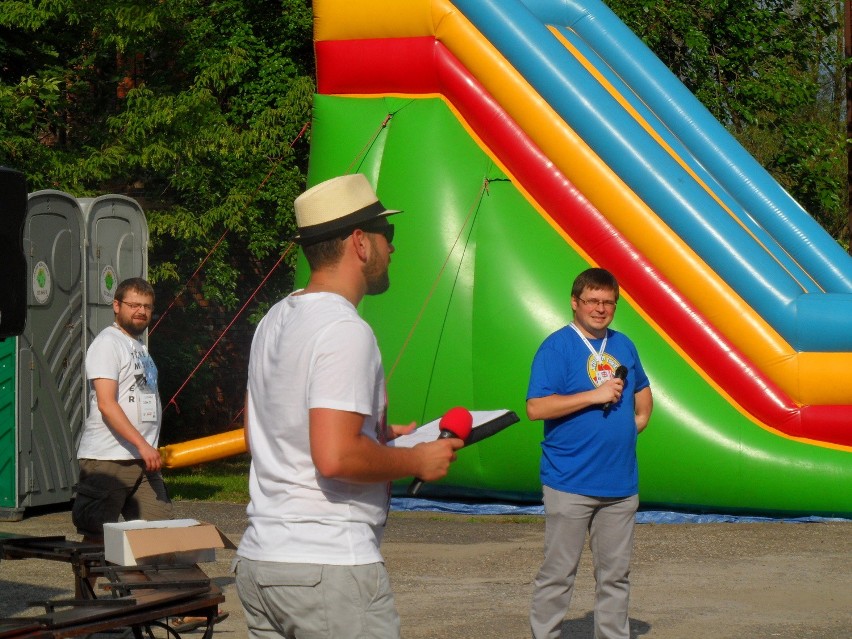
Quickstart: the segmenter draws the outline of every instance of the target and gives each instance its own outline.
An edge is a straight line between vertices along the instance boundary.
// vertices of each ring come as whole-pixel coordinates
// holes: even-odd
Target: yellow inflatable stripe
[[[441,40],[466,66],[543,151],[598,210],[668,278],[702,314],[714,326],[751,360],[759,364],[766,374],[794,401],[800,404],[848,404],[852,399],[852,389],[830,382],[852,366],[852,353],[811,353],[804,359],[766,322],[651,211],[571,129],[496,50],[478,32],[459,12],[448,13],[441,23]]]
[[[431,36],[435,33],[432,4],[429,0],[346,0],[342,1],[318,1],[313,3],[314,19],[314,41],[382,38],[397,38]]]

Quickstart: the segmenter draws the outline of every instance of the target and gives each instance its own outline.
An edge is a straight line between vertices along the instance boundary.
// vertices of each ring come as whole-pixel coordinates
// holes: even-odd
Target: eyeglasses
[[[580,298],[576,298],[581,302],[587,307],[591,308],[595,308],[601,305],[603,305],[606,310],[613,310],[616,306],[617,302],[612,300],[586,299]]]
[[[126,302],[122,300],[118,300],[121,304],[125,304],[127,306],[133,311],[139,310],[141,308],[150,313],[153,309],[153,304],[145,304],[130,302]]]
[[[384,236],[389,244],[392,245],[395,231],[393,223],[392,224],[378,225],[370,227],[369,226],[361,229],[365,232],[370,233],[380,234]]]

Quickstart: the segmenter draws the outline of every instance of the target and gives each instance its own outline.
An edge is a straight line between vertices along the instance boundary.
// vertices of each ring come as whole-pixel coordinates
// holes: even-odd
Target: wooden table
[[[76,637],[123,628],[131,629],[136,639],[147,637],[170,637],[180,639],[180,634],[167,624],[167,618],[186,615],[206,617],[207,622],[203,639],[210,639],[219,604],[225,601],[222,592],[196,564],[157,564],[134,566],[118,566],[105,562],[102,546],[69,541],[62,537],[20,537],[0,534],[0,560],[43,559],[70,563],[79,597],[29,603],[45,607],[45,614],[33,617],[0,619],[0,639],[30,639]],[[98,598],[90,582],[91,577],[102,577],[105,593]]]

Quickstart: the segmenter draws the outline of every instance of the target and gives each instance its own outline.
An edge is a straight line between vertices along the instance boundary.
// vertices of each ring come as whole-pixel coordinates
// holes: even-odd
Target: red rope
[[[386,128],[396,113],[388,113],[370,138],[356,155],[346,171],[347,174],[351,172],[354,166],[358,163],[360,158],[364,157],[369,149],[375,142],[382,130]],[[180,392],[189,380],[189,377],[175,395],[175,398]],[[191,372],[190,378],[198,369],[203,361],[203,359],[192,373]],[[245,410],[245,406],[237,414],[237,418]],[[307,126],[307,124],[303,128],[299,135],[300,136],[303,134]],[[166,406],[174,403],[174,397],[173,397]],[[290,247],[288,247],[288,252],[292,246],[292,242]],[[215,348],[216,343],[211,349]],[[176,410],[178,406],[175,404]],[[204,359],[208,356],[206,354]],[[278,265],[277,263],[275,269]]]
[[[193,370],[165,406],[174,405],[178,413],[179,409],[176,399],[223,338],[256,295],[271,275],[277,268],[295,244],[291,242],[284,253],[265,277],[239,311],[210,348],[201,359]],[[163,314],[149,331],[150,336],[174,304],[176,300],[186,289],[189,283],[198,273],[209,258],[221,243],[229,231],[227,230],[211,250]],[[357,163],[359,157],[363,156],[376,140],[383,129],[386,128],[395,114],[388,113],[373,135],[355,157],[347,172]],[[247,207],[262,187],[266,183],[282,160],[279,160],[256,190],[251,199],[246,205]],[[292,147],[308,128],[310,123],[306,123],[298,135],[289,146]]]
[[[174,405],[177,412],[181,412],[175,400],[220,342],[240,316],[256,296],[272,274],[278,267],[289,253],[294,245],[291,241],[287,248],[275,264],[266,275],[231,321],[201,359],[196,366],[165,406]]]
[[[170,311],[177,301],[187,289],[191,281],[193,281],[206,263],[218,248],[230,231],[230,229],[226,229],[225,231],[205,257],[177,294],[176,294],[167,308],[160,316],[154,326],[149,329],[149,336],[154,333],[160,323]],[[243,208],[243,212],[248,208],[279,166],[283,160],[283,156],[275,164],[255,190]],[[301,130],[289,145],[291,149],[299,139],[303,136],[310,125],[310,120],[303,125]]]
[[[189,283],[195,278],[205,264],[225,238],[230,230],[226,230],[201,262],[193,274],[188,278],[183,286],[177,294],[176,294],[167,308],[160,316],[154,326],[149,329],[149,335],[153,334],[157,328],[159,324],[169,312],[188,287]]]

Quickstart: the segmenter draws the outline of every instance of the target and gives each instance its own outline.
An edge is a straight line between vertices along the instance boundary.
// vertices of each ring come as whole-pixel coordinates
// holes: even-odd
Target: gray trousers
[[[630,561],[632,553],[635,516],[638,506],[638,496],[608,499],[566,493],[544,486],[544,500],[546,519],[544,561],[535,579],[530,615],[531,630],[534,639],[559,639],[562,633],[562,623],[570,605],[578,566],[588,530],[593,558],[596,585],[594,615],[595,639],[630,639],[628,614]]]
[[[238,556],[235,565],[237,591],[244,609],[249,639],[398,639],[400,635],[400,620],[396,610],[387,572],[383,563],[352,566],[345,566],[254,561]]]

